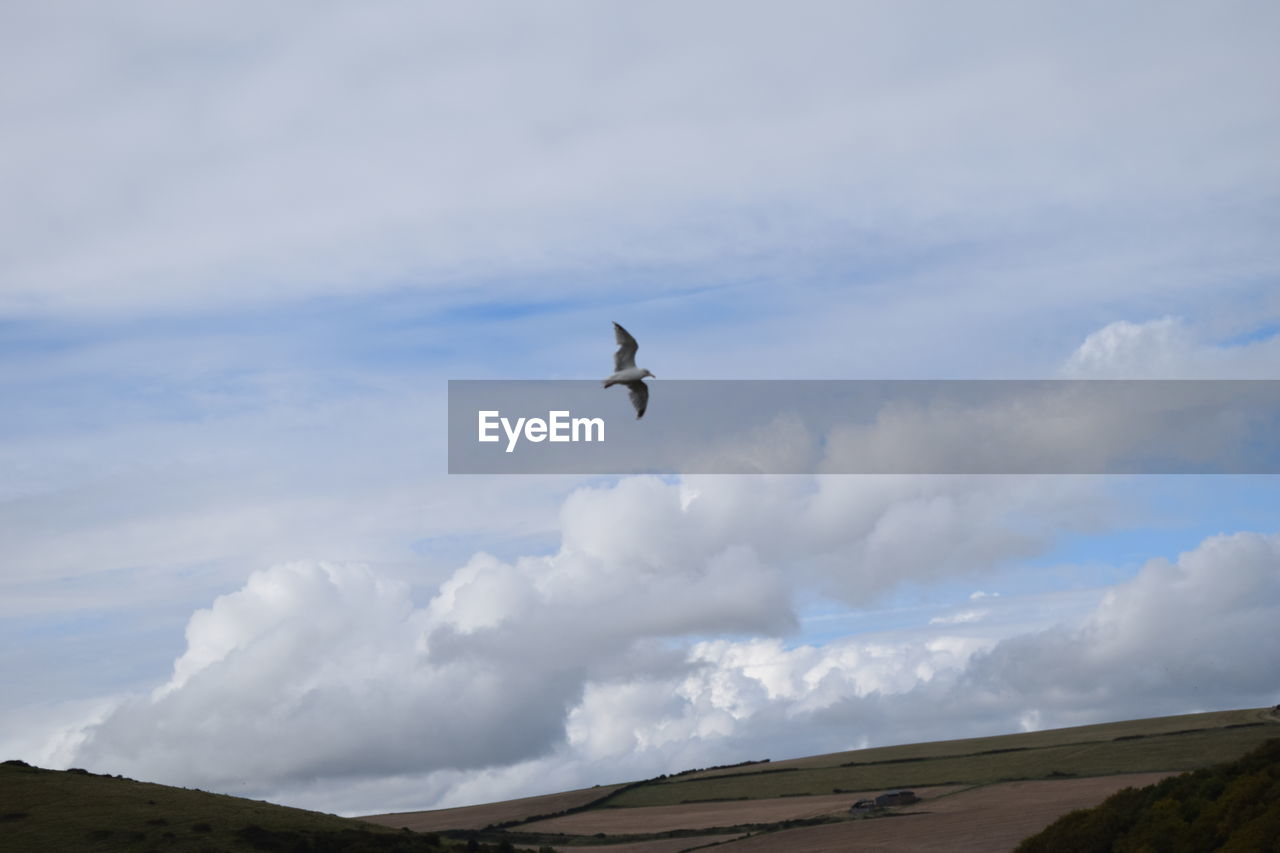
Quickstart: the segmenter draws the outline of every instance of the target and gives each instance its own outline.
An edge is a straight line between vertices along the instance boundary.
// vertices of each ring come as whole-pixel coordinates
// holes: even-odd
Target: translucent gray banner
[[[449,472],[459,474],[1066,474],[1280,474],[1280,380],[928,380],[922,381],[650,380],[651,398],[645,417],[637,421],[624,388],[605,389],[591,380],[450,380],[449,385]]]

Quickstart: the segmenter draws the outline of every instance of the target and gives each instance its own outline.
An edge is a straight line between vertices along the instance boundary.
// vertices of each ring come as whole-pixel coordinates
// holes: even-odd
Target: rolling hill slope
[[[83,770],[54,771],[33,767],[17,760],[0,763],[0,851],[7,853],[78,853],[82,851],[170,851],[174,853],[236,853],[260,850],[409,853],[437,853],[455,848],[452,843],[433,836],[394,831],[365,822],[240,798],[89,773]]]

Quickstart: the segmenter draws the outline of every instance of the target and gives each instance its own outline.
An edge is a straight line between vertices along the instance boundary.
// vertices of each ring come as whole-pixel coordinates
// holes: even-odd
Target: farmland
[[[1166,774],[1135,774],[1074,780],[1017,782],[973,788],[954,795],[904,810],[907,814],[902,819],[847,821],[746,838],[717,848],[717,853],[770,853],[784,849],[792,853],[838,853],[852,849],[877,853],[984,853],[1011,849],[1022,839],[1071,810],[1094,805],[1121,788],[1151,784]]]
[[[850,848],[881,851],[1008,849],[1066,812],[1093,805],[1123,787],[1147,785],[1165,776],[1237,757],[1280,734],[1280,719],[1273,708],[1203,713],[971,739],[882,747],[778,761],[755,760],[738,765],[675,774],[639,783],[573,792],[564,814],[554,814],[545,798],[453,810],[373,817],[399,820],[388,825],[446,829],[450,820],[464,819],[473,830],[485,814],[502,819],[504,835],[518,845],[554,845],[557,849],[625,853],[673,853],[713,843],[726,853],[787,849],[809,853]],[[894,820],[852,819],[847,809],[854,800],[897,788],[912,788],[922,801],[880,813]],[[493,832],[480,834],[482,840],[501,837]]]
[[[594,835],[601,832],[611,835],[669,831],[679,829],[703,829],[808,819],[828,815],[844,815],[852,801],[861,797],[873,797],[880,791],[867,791],[856,794],[792,797],[743,801],[711,802],[641,808],[612,808],[596,809],[521,825],[521,831],[553,832],[580,835]],[[921,789],[915,793],[926,798],[942,796],[957,789],[951,788]]]

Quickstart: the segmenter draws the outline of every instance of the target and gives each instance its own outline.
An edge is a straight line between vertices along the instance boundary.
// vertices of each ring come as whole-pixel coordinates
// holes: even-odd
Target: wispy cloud
[[[1010,17],[1002,5],[970,7],[959,17],[929,6],[824,3],[784,10],[763,4],[707,4],[681,12],[677,28],[661,6],[635,13],[565,2],[529,14],[510,4],[499,14],[459,13],[404,3],[381,12],[284,4],[271,12],[230,3],[190,20],[141,2],[104,12],[87,3],[55,15],[27,7],[8,14],[6,60],[11,69],[6,119],[19,129],[6,161],[7,311],[131,311],[421,287],[445,294],[483,280],[498,293],[517,292],[505,279],[623,267],[777,269],[770,255],[798,260],[854,250],[864,260],[896,247],[971,250],[1014,226],[1024,247],[1046,241],[1045,226],[1092,241],[1120,225],[1129,246],[1111,245],[1117,254],[1154,250],[1143,228],[1205,228],[1225,210],[1196,212],[1207,197],[1229,192],[1262,203],[1275,188],[1269,142],[1276,130],[1267,88],[1269,6],[1249,3],[1234,16],[1211,15],[1190,5],[1114,21],[1105,40],[1084,16],[1047,11]],[[1233,218],[1234,239],[1246,239],[1257,209]],[[563,297],[581,288],[544,278],[542,286]]]
[[[972,623],[981,621],[989,615],[989,611],[978,609],[972,609],[955,612],[951,614],[935,617],[930,620],[930,624],[948,625]]]

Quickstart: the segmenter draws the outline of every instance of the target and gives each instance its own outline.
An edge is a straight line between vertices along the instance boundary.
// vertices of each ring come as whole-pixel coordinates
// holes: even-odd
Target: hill
[[[268,850],[325,853],[440,853],[461,848],[434,835],[395,831],[366,822],[240,798],[137,781],[78,770],[58,771],[41,769],[17,760],[0,763],[0,852],[9,853],[104,851],[169,851],[173,853],[233,853]]]
[[[1184,774],[1141,789],[1128,788],[1115,794],[1095,808],[1071,812],[1017,847],[1018,853],[1108,853],[1118,851],[1162,850],[1177,853],[1204,851],[1255,853],[1280,850],[1280,739],[1272,740],[1235,761]]]

